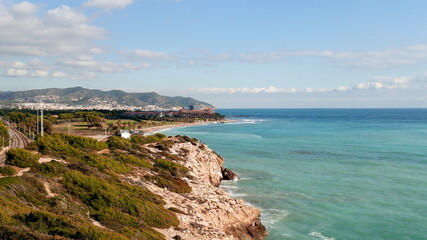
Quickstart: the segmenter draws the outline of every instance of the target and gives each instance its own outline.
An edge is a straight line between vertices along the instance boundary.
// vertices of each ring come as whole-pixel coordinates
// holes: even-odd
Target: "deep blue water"
[[[173,129],[164,133],[171,135],[183,134],[200,139],[225,158],[225,166],[231,168],[243,178],[239,181],[223,183],[223,187],[233,196],[244,199],[249,203],[261,209],[263,222],[268,228],[270,235],[267,240],[285,239],[300,240],[330,239],[343,240],[359,239],[380,240],[423,240],[427,239],[427,109],[265,109],[261,110],[236,109],[217,111],[237,121],[229,123]],[[245,115],[245,117],[231,117],[237,115]]]

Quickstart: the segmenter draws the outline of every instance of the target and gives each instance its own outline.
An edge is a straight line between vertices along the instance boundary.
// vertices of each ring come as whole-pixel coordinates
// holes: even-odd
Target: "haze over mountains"
[[[111,103],[115,103],[119,105],[125,105],[139,107],[143,107],[153,105],[164,108],[177,107],[185,107],[192,106],[199,108],[213,107],[212,105],[189,97],[183,97],[179,96],[175,97],[162,96],[154,92],[144,93],[129,93],[119,90],[104,91],[88,89],[80,87],[76,87],[72,88],[67,88],[63,89],[55,88],[21,91],[14,91],[0,92],[0,104],[25,103],[36,103],[42,101],[45,103],[53,103],[66,104],[71,106],[82,105],[89,105],[102,102]]]

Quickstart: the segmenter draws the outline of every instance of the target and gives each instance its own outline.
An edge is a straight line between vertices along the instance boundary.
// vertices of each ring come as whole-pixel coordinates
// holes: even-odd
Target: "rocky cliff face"
[[[191,142],[184,143],[175,143],[169,150],[170,153],[180,156],[184,161],[178,162],[190,169],[189,177],[185,179],[192,188],[192,192],[187,194],[180,194],[174,193],[151,184],[143,183],[149,190],[162,196],[167,203],[167,207],[181,210],[183,212],[177,214],[180,220],[179,226],[174,228],[157,230],[165,235],[167,239],[184,239],[188,240],[195,239],[199,240],[204,239],[225,239],[254,240],[263,239],[267,234],[265,227],[261,223],[260,218],[260,212],[257,208],[247,205],[244,200],[231,198],[226,192],[219,188],[222,178],[223,158],[218,155],[204,144]]]

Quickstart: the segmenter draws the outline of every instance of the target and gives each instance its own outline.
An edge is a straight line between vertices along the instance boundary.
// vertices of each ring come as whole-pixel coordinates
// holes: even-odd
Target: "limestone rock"
[[[178,162],[190,169],[190,179],[184,179],[192,187],[192,192],[187,194],[178,194],[156,186],[145,181],[144,184],[149,190],[163,197],[166,202],[166,208],[172,207],[182,209],[186,214],[177,214],[180,220],[179,226],[167,229],[155,229],[165,235],[167,239],[173,239],[177,236],[186,240],[261,240],[268,234],[265,228],[261,223],[260,218],[260,210],[254,207],[247,205],[244,200],[232,198],[223,190],[219,186],[223,177],[223,165],[224,159],[204,144],[200,143],[176,143],[168,150],[173,154],[181,156],[185,161]],[[238,175],[230,175],[233,171],[227,171],[229,175],[233,178]]]

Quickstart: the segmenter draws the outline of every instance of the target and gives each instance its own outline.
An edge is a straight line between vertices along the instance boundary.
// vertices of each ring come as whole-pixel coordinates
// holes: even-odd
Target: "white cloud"
[[[38,11],[39,7],[37,5],[30,3],[26,1],[22,1],[22,2],[18,4],[12,5],[11,10],[14,13],[18,15],[23,15],[32,14]]]
[[[416,46],[411,46],[401,49],[388,49],[380,51],[362,51],[358,52],[352,51],[309,51],[305,50],[301,51],[281,50],[269,52],[263,52],[241,53],[235,58],[241,61],[259,63],[280,62],[289,60],[290,58],[301,57],[317,57],[329,59],[333,61],[338,65],[347,67],[370,68],[379,68],[377,69],[396,67],[419,63],[422,62],[427,61],[427,45],[414,45]]]
[[[342,92],[349,91],[351,88],[347,86],[340,86],[336,88],[336,91]]]
[[[52,77],[55,78],[64,78],[68,76],[64,73],[59,71],[56,71],[52,73]]]
[[[101,54],[105,52],[104,50],[100,48],[95,47],[90,49],[89,48],[89,52],[93,54]]]
[[[64,65],[76,67],[93,67],[97,65],[97,63],[93,58],[93,57],[86,55],[80,55],[82,56],[77,56],[77,58],[73,59],[66,59],[61,61]]]
[[[406,88],[410,87],[414,79],[415,78],[409,77],[392,77],[378,76],[369,81],[361,82],[353,86],[341,86],[334,88],[314,88],[308,87],[304,89],[288,88],[278,88],[273,86],[267,87],[243,88],[216,88],[218,87],[207,88],[189,89],[190,92],[213,94],[248,94],[271,93],[305,93],[309,94],[314,93],[341,92],[357,91],[364,90],[387,89],[399,89]]]
[[[44,23],[49,26],[56,26],[60,27],[69,26],[73,26],[83,24],[87,24],[88,22],[88,17],[82,13],[81,13],[77,11],[68,6],[64,5],[60,7],[49,11],[48,11],[44,18]]]
[[[234,53],[222,53],[218,54],[212,53],[205,49],[191,50],[179,55],[174,55],[164,52],[158,52],[149,50],[139,49],[123,51],[121,54],[132,60],[138,60],[163,61],[168,64],[182,67],[205,66],[210,66],[214,63],[219,62],[230,62],[228,61],[251,63],[262,63],[285,62],[294,58],[319,58],[326,59],[338,66],[345,67],[371,69],[380,69],[398,67],[425,62],[427,62],[427,45],[416,45],[407,47],[400,49],[390,49],[374,51],[338,51],[320,50],[316,51],[312,50],[281,50],[266,52],[249,52],[233,54]]]
[[[49,75],[48,71],[40,70],[35,70],[32,75],[33,77],[44,78],[49,76]]]
[[[107,9],[120,8],[124,8],[129,5],[135,2],[133,1],[135,0],[89,0],[83,4],[87,7],[100,8]]]
[[[263,87],[257,88],[259,87],[251,88],[218,88],[212,87],[214,88],[208,88],[190,89],[190,91],[202,93],[218,94],[223,93],[233,94],[246,93],[254,94],[263,93],[294,93],[298,91],[297,89],[293,88],[286,89],[282,88],[277,88],[273,86],[269,86],[271,87]]]
[[[13,68],[21,68],[19,69],[23,68],[26,68],[27,66],[27,64],[23,62],[19,61],[14,61],[13,66]]]
[[[148,50],[136,49],[129,53],[131,57],[136,57],[141,59],[152,60],[168,60],[175,59],[176,57],[172,55],[168,54],[164,52],[160,52]]]
[[[22,77],[27,76],[27,70],[17,69],[9,68],[11,69],[7,69],[4,73],[5,76],[10,77]]]
[[[57,56],[71,54],[86,53],[95,46],[93,41],[103,39],[106,34],[106,30],[89,24],[88,17],[76,10],[68,6],[62,6],[55,9],[51,10],[44,14],[39,12],[37,6],[31,3],[25,2],[7,7],[0,1],[0,32],[3,33],[0,39],[0,55],[11,55],[16,56],[20,55],[27,56]]]
[[[409,87],[410,84],[413,79],[412,77],[392,77],[376,76],[378,77],[374,77],[372,81],[361,82],[352,88],[356,90],[379,89],[390,89],[401,88],[405,88]]]

